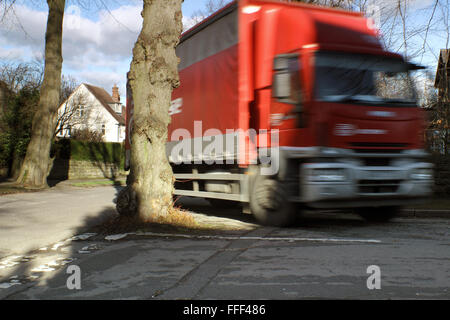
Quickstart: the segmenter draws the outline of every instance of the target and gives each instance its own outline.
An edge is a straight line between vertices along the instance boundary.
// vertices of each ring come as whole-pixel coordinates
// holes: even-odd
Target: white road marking
[[[55,271],[55,268],[53,268],[47,265],[41,265],[36,268],[32,269],[31,272],[48,272]]]
[[[4,283],[0,283],[0,289],[7,289],[15,285],[19,285],[22,283],[12,282],[8,282]]]
[[[112,241],[118,240],[124,238],[130,234],[133,234],[131,233],[123,233],[125,234],[120,234],[110,235],[105,237],[105,240]]]
[[[85,240],[93,236],[98,235],[95,233],[87,233],[79,235],[73,237],[67,240],[71,241],[84,240]]]
[[[337,243],[341,242],[346,243],[381,243],[381,240],[371,239],[357,239],[335,238],[310,238],[302,237],[304,238],[296,237],[265,237],[231,236],[211,236],[176,234],[159,233],[147,232],[141,232],[137,233],[130,233],[126,235],[131,235],[131,234],[144,236],[167,237],[173,237],[193,239],[205,239],[228,240],[243,240],[266,241],[277,241],[300,242],[328,242]]]

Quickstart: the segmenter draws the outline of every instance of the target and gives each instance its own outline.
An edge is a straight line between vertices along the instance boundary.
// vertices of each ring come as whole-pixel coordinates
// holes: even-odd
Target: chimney
[[[116,84],[115,84],[113,88],[112,89],[112,98],[114,102],[120,102],[119,88],[118,88]]]

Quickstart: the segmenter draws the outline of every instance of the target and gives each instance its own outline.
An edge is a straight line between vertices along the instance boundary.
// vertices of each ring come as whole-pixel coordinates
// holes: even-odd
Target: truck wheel
[[[250,207],[252,212],[255,217],[261,224],[266,225],[280,227],[285,227],[293,224],[296,217],[296,206],[292,203],[290,203],[288,198],[289,192],[282,183],[269,177],[258,175],[254,182],[250,197]]]
[[[398,213],[400,211],[400,207],[394,206],[387,206],[385,207],[377,207],[359,208],[355,210],[356,213],[366,220],[372,222],[387,222],[394,218]]]

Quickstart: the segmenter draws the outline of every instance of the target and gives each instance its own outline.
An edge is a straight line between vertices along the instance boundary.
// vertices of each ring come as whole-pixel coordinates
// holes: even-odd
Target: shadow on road
[[[219,206],[211,204],[208,200],[200,198],[188,197],[177,197],[175,200],[175,206],[180,207],[185,210],[206,215],[212,217],[227,218],[236,220],[247,223],[257,223],[257,222],[252,215],[242,213],[242,208],[238,205],[232,203],[228,206]]]
[[[376,225],[383,225],[383,223],[368,222],[349,210],[345,211],[332,210],[324,211],[299,209],[297,218],[295,222],[289,229],[294,229],[298,228],[305,229],[319,229],[340,228],[340,229],[360,227],[362,228],[369,227]],[[175,205],[192,212],[204,214],[211,217],[227,218],[247,223],[258,224],[258,222],[253,215],[242,213],[242,207],[233,205],[231,202],[229,206],[215,206],[205,199],[189,197],[180,197],[175,200]],[[394,218],[390,223],[396,223]]]
[[[35,249],[29,250],[25,253],[14,255],[0,259],[0,300],[58,299],[58,295],[52,294],[52,288],[57,288],[66,287],[66,279],[70,275],[66,273],[68,265],[76,264],[81,260],[80,248],[90,243],[83,241],[83,235],[88,236],[87,232],[94,226],[99,224],[105,221],[105,217],[110,217],[113,209],[109,208],[105,208],[96,215],[85,219],[74,231],[74,235],[81,235],[81,238],[74,237],[67,239],[62,239],[58,242],[39,249]],[[93,240],[99,240],[95,239],[93,235]]]

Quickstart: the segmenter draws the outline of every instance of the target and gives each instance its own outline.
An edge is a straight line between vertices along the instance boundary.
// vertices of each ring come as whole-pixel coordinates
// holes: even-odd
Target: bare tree
[[[303,2],[303,3],[319,5],[324,6],[336,8],[340,8],[351,9],[353,6],[355,2],[354,0],[287,0],[287,2]]]
[[[6,104],[8,100],[8,98],[9,92],[10,92],[6,83],[0,79],[0,132],[5,131],[5,127],[3,119],[5,110],[6,110]]]
[[[203,20],[229,3],[232,0],[208,0],[205,5],[204,8],[194,11],[192,16],[191,18],[194,24],[201,22]]]
[[[18,178],[16,182],[34,188],[43,188],[47,186],[46,178],[51,168],[52,162],[50,158],[50,149],[55,130],[57,123],[57,111],[65,92],[61,90],[61,80],[62,58],[62,34],[63,20],[66,0],[47,0],[48,12],[47,25],[45,39],[45,66],[39,82],[40,86],[40,98],[39,105],[33,119],[32,134],[31,140],[28,146],[26,155]],[[15,0],[0,0],[0,7],[4,9],[0,17],[0,22],[4,22],[4,18],[10,13],[14,15],[14,10]],[[11,82],[19,85],[25,79],[17,78],[12,78]],[[78,4],[83,5],[85,1],[81,0],[77,0]],[[19,76],[26,72],[18,73]],[[103,4],[102,0],[98,1]]]
[[[77,80],[73,77],[69,75],[70,76],[67,76],[63,75],[61,81],[60,101],[60,105],[61,104],[68,99],[71,94],[75,91],[79,84]]]
[[[43,65],[36,61],[26,63],[22,62],[6,62],[0,65],[0,80],[2,80],[10,91],[16,93],[21,89],[25,87],[32,88],[40,88],[42,81],[43,69]]]
[[[27,151],[17,182],[35,188],[43,188],[47,186],[47,176],[50,171],[51,166],[50,155],[50,148],[56,125],[57,114],[60,98],[62,59],[62,30],[65,5],[65,0],[47,0],[49,10],[47,22],[45,50],[45,65],[43,82],[41,88],[40,95],[39,106],[33,120],[31,141],[28,146]]]
[[[431,141],[431,145],[435,144],[436,148],[444,154],[448,154],[450,145],[450,70],[449,62],[450,60],[450,49],[441,49],[436,78],[435,85],[438,91],[434,98],[430,107],[430,121],[429,130]]]
[[[58,110],[57,123],[55,128],[54,137],[59,136],[66,136],[67,131],[71,128],[75,129],[82,126],[86,126],[90,120],[90,115],[92,111],[87,105],[87,99],[83,94],[77,93],[69,99],[69,97],[63,102]]]
[[[179,60],[176,55],[175,51],[182,29],[181,0],[144,0],[142,15],[144,19],[142,29],[133,50],[133,57],[128,78],[131,86],[134,102],[134,121],[132,130],[131,165],[128,187],[118,198],[118,208],[124,208],[132,213],[136,213],[140,220],[161,222],[167,218],[173,208],[173,190],[174,176],[166,155],[165,145],[168,137],[169,112],[172,90],[179,86],[178,66]]]

